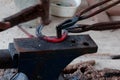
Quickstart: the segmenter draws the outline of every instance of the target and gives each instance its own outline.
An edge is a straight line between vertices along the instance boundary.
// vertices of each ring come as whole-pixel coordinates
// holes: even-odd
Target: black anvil
[[[87,53],[94,53],[96,52],[98,47],[97,46],[94,41],[93,41],[89,35],[77,35],[73,36],[68,36],[68,38],[64,41],[60,43],[50,43],[40,39],[36,38],[25,38],[15,39],[14,42],[9,44],[9,49],[1,50],[0,51],[0,68],[16,68],[18,69],[18,73],[22,72],[22,73],[26,74],[29,79],[30,80],[57,80],[61,72],[71,61],[77,57]]]

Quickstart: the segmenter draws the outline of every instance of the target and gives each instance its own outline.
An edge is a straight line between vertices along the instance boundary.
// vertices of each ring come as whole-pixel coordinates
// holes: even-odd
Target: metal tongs
[[[114,1],[112,0],[103,0],[105,1],[100,1],[100,2],[93,5],[85,9],[80,12],[79,12],[72,18],[67,20],[60,24],[56,27],[57,33],[57,37],[48,37],[42,34],[41,31],[43,27],[41,24],[36,30],[36,33],[38,37],[45,40],[49,42],[55,42],[55,43],[64,41],[66,39],[68,32],[77,33],[83,32],[91,30],[102,30],[115,29],[120,28],[120,21],[114,22],[110,22],[98,23],[91,25],[85,25],[79,24],[75,25],[78,21],[86,19],[96,15],[116,5],[120,3],[120,0],[117,0],[106,6],[93,12],[89,13],[87,13],[94,9],[107,3],[111,1]]]
[[[115,29],[120,28],[120,21],[114,22],[108,22],[98,23],[91,25],[85,25],[79,24],[75,25],[75,23],[79,22],[78,21],[86,19],[96,15],[114,6],[120,3],[120,0],[117,0],[106,6],[91,13],[87,14],[87,13],[96,8],[105,4],[106,3],[111,2],[109,1],[114,1],[112,0],[106,0],[102,1],[102,0],[100,2],[93,5],[87,8],[82,11],[77,13],[74,17],[65,21],[59,25],[58,25],[56,29],[57,29],[57,37],[60,38],[62,37],[62,30],[65,29],[69,32],[75,33],[86,32],[84,31],[95,30],[102,30]]]

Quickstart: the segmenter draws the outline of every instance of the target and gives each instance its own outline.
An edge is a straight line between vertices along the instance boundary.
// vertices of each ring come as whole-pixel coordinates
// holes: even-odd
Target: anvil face
[[[68,37],[65,41],[58,43],[54,43],[48,42],[44,40],[37,38],[32,38],[28,39],[30,38],[25,38],[15,39],[14,41],[15,47],[17,50],[18,51],[23,54],[34,53],[34,54],[38,53],[38,52],[42,54],[46,54],[50,52],[60,51],[71,50],[78,50],[85,53],[89,52],[93,52],[95,51],[91,49],[91,50],[88,49],[92,48],[96,48],[97,50],[96,46],[97,47],[95,43],[90,37],[91,36],[85,35],[74,35],[72,36],[68,36]]]

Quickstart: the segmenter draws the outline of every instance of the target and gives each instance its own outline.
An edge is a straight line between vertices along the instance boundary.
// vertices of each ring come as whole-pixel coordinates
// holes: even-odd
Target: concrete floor
[[[120,54],[120,30],[110,30],[106,31],[91,31],[83,33],[80,34],[89,34],[93,39],[95,41],[99,48],[98,47],[98,52],[96,53],[101,54],[112,54],[116,55]],[[13,42],[14,38],[19,38],[28,37],[16,26],[3,32],[0,32],[0,49],[6,49],[8,48],[8,44],[12,42]],[[15,12],[19,11],[16,7],[13,1],[14,0],[0,0],[0,18],[2,21],[2,17],[3,18],[15,13]],[[63,18],[51,17],[52,21],[52,23],[44,28],[43,33],[50,36],[55,35],[55,26],[61,22],[64,21],[65,18]],[[34,35],[35,35],[35,28],[31,28],[24,26],[23,26],[27,31]],[[96,22],[91,19],[87,19],[89,20],[85,20],[78,23],[92,24]],[[119,63],[119,61],[116,61],[116,62],[112,60],[111,62],[115,64],[115,63]],[[83,58],[79,58],[79,61],[77,61],[78,63],[81,59],[81,62]],[[120,20],[120,18],[117,17],[117,20]],[[120,64],[118,67],[119,70],[120,66]],[[101,60],[100,58],[98,61]],[[101,61],[104,62],[104,60]],[[109,64],[109,63],[110,62],[106,63]],[[101,64],[103,65],[102,62]]]

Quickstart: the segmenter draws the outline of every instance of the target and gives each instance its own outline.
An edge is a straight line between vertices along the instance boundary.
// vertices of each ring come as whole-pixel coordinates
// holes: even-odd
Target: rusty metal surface
[[[92,60],[88,60],[90,61],[87,61],[80,63],[69,66],[63,71],[63,76],[65,79],[66,80],[116,80],[114,79],[119,80],[120,78],[120,70],[118,69],[113,69],[105,68],[100,70],[96,69],[95,70],[96,61]]]

